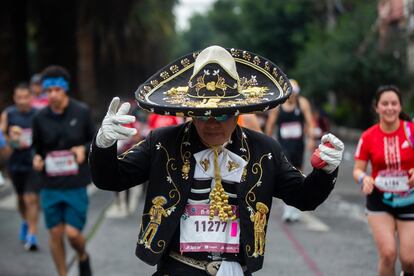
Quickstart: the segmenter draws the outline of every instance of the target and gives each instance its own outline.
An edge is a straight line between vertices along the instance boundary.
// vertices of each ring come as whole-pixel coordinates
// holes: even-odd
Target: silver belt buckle
[[[221,265],[222,261],[214,261],[210,262],[206,265],[205,270],[209,275],[216,275]]]

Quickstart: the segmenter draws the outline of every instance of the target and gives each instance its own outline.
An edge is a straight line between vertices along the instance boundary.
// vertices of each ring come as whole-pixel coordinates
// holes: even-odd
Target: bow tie
[[[220,152],[218,156],[218,162],[220,171],[221,179],[227,182],[240,183],[242,178],[243,170],[247,163],[245,160],[236,154],[225,148],[221,147]],[[196,161],[196,164],[194,176],[195,179],[204,180],[208,179],[215,178],[214,163],[214,150],[210,148],[199,152],[193,155]]]

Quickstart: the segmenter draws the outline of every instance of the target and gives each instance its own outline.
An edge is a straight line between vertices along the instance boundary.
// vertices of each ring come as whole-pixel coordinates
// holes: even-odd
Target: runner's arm
[[[8,116],[6,111],[4,111],[1,113],[0,120],[0,128],[4,135],[7,136],[8,120]]]
[[[312,113],[311,111],[311,107],[309,102],[306,98],[302,97],[299,97],[300,105],[301,108],[304,115],[305,123],[305,134],[307,138],[307,146],[310,151],[312,151],[316,148],[315,141],[313,135],[315,126]]]
[[[256,114],[244,114],[240,116],[243,116],[243,127],[248,128],[255,131],[260,132],[262,132],[259,121],[258,120]]]
[[[32,144],[35,150],[35,153],[39,155],[43,158],[44,156],[43,157],[42,141],[40,127],[40,123],[36,116],[35,116],[32,123]]]
[[[8,144],[7,143],[5,135],[4,136],[3,131],[0,130],[0,156],[2,160],[6,159],[11,155],[12,151]]]
[[[357,159],[355,162],[353,172],[353,176],[356,183],[360,185],[361,189],[364,194],[369,194],[373,192],[374,186],[375,181],[372,176],[366,174],[367,165],[367,161]]]
[[[356,183],[358,183],[359,178],[363,175],[365,174],[366,176],[367,162],[368,161],[360,160],[355,160],[355,162],[353,172],[353,176]]]
[[[44,167],[43,154],[43,150],[42,139],[40,136],[41,134],[39,122],[36,116],[34,117],[32,124],[32,144],[35,150],[35,155],[32,161],[33,167],[36,171],[42,171]]]
[[[266,136],[267,135],[271,137],[273,136],[274,128],[275,125],[279,114],[279,108],[277,107],[275,108],[270,110],[268,114],[268,118],[266,122],[265,129]]]

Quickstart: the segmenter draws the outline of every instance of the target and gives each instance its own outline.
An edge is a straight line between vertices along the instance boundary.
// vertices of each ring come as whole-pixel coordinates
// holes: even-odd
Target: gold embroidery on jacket
[[[251,170],[252,173],[259,176],[257,181],[250,189],[247,193],[245,199],[251,218],[253,217],[256,218],[257,213],[261,213],[258,207],[264,211],[263,204],[268,210],[267,206],[262,203],[258,202],[256,203],[256,207],[257,211],[255,213],[253,206],[256,201],[256,194],[254,193],[254,189],[261,186],[263,173],[262,163],[265,158],[272,159],[272,153],[268,153],[263,155],[262,155],[258,162],[254,163]],[[255,234],[254,250],[252,254],[249,253],[253,250],[250,245],[246,245],[246,255],[249,257],[255,257],[262,256],[264,251],[264,242],[265,244],[264,236],[264,232],[263,233],[263,238],[261,232],[256,232],[257,229],[261,229],[262,225],[264,230],[266,225],[266,223],[257,224],[256,221],[251,220],[254,224]]]
[[[189,171],[190,173],[191,168],[190,164],[191,152],[187,150],[184,150],[183,147],[189,147],[191,144],[189,140],[189,135],[190,137],[189,130],[191,125],[190,121],[185,128],[183,137],[181,142],[180,149],[180,153],[183,164],[182,169],[181,167],[182,177],[184,180],[188,180],[189,176]]]
[[[231,160],[229,160],[227,166],[226,166],[228,170],[228,172],[230,172],[238,168],[239,168],[239,164]]]
[[[150,216],[150,220],[144,232],[143,229],[143,220],[141,223],[141,233],[143,233],[142,238],[137,242],[145,245],[145,248],[156,254],[160,253],[165,249],[166,241],[164,240],[158,240],[156,244],[158,248],[154,250],[152,242],[157,232],[158,227],[161,223],[162,216],[167,217],[173,212],[174,212],[181,199],[181,195],[171,175],[171,171],[176,171],[175,158],[171,158],[166,148],[159,141],[155,146],[157,150],[162,150],[166,155],[167,160],[165,164],[166,176],[166,181],[174,187],[174,188],[169,191],[168,196],[170,200],[176,199],[175,203],[173,203],[170,207],[166,208],[162,207],[169,201],[165,197],[161,196],[155,197],[152,202],[154,204],[151,208],[149,212],[142,215],[142,219],[146,216]]]
[[[142,140],[133,145],[130,149],[127,150],[123,153],[118,156],[118,160],[122,160],[130,153],[134,152],[134,149],[141,145],[144,141],[145,143],[145,139],[143,140]]]
[[[202,160],[201,159],[200,164],[204,171],[207,171],[209,169],[210,163],[209,159],[206,158]]]
[[[152,252],[151,245],[151,244],[158,230],[159,225],[161,224],[162,218],[163,217],[168,217],[170,213],[166,211],[163,207],[167,202],[166,198],[162,196],[158,196],[152,199],[153,206],[151,207],[149,212],[150,220],[146,228],[138,242],[140,244],[144,244],[145,248],[150,249],[151,249]]]
[[[241,156],[247,163],[251,162],[250,161],[250,151],[246,138],[246,136],[241,127],[240,128],[239,126],[242,137],[241,138],[241,146],[240,151],[246,154],[242,154]],[[247,177],[247,170],[248,164],[247,164],[244,168],[243,171],[241,181],[242,182],[246,181]]]
[[[252,256],[255,257],[262,256],[264,255],[265,237],[265,227],[267,223],[267,218],[266,216],[269,210],[267,206],[263,203],[261,202],[257,202],[256,205],[256,212],[252,214],[251,214],[250,218],[251,220],[254,224],[254,252]]]

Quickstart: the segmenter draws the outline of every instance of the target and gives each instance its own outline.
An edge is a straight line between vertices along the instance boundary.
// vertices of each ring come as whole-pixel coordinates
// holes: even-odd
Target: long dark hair
[[[401,106],[403,105],[401,92],[400,91],[398,87],[395,85],[391,84],[389,85],[382,85],[377,88],[374,99],[374,108],[377,107],[379,101],[382,94],[387,91],[391,91],[395,93],[397,96],[399,100]],[[400,120],[411,121],[411,119],[409,115],[403,111],[401,111],[399,115]]]

